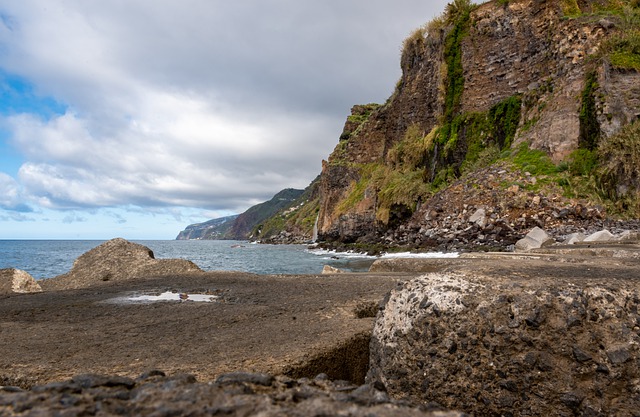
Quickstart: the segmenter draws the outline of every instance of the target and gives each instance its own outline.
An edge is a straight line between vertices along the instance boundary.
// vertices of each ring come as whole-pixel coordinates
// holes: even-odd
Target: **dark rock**
[[[234,372],[221,375],[215,382],[220,385],[240,383],[248,383],[258,385],[266,386],[270,386],[273,382],[273,377],[267,374],[259,373]]]
[[[561,395],[560,398],[560,402],[567,407],[574,411],[578,410],[584,398],[584,396],[578,394],[573,392],[569,392]]]
[[[230,385],[226,384],[197,383],[196,378],[155,376],[154,380],[140,380],[133,385],[119,385],[120,377],[108,376],[83,375],[74,377],[80,384],[72,383],[78,391],[51,390],[51,388],[37,387],[30,391],[5,391],[0,388],[0,415],[61,415],[121,415],[154,416],[220,415],[235,416],[261,415],[267,417],[283,416],[332,415],[347,415],[355,417],[375,416],[382,417],[402,416],[413,417],[463,417],[463,413],[441,410],[426,410],[391,398],[384,392],[371,385],[356,386],[322,378],[320,386],[306,378],[293,381],[287,378],[243,373],[226,374],[224,380],[239,382]],[[260,394],[244,388],[253,381],[264,382],[267,378],[273,382],[268,386],[262,384]]]
[[[146,380],[155,377],[165,377],[166,375],[163,371],[155,369],[145,372],[138,377],[137,380],[140,381]]]
[[[121,386],[129,388],[133,387],[135,383],[132,379],[118,376],[109,376],[93,374],[82,374],[84,375],[79,375],[72,378],[71,382],[78,385],[82,388],[109,387],[116,387]]]
[[[23,392],[25,391],[21,388],[13,386],[0,386],[0,392],[13,393]]]
[[[616,365],[623,364],[628,361],[632,358],[632,356],[628,349],[624,348],[614,350],[610,351],[607,351],[607,355],[612,364]]]
[[[580,348],[574,345],[573,350],[573,354],[576,360],[581,363],[587,362],[592,360],[592,358],[590,355]]]

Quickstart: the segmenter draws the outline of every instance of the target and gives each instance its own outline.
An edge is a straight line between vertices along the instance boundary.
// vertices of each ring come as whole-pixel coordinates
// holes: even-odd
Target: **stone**
[[[592,360],[592,356],[579,347],[574,345],[573,349],[573,353],[574,357],[578,362],[582,363],[587,362]]]
[[[517,241],[515,245],[515,250],[518,251],[524,252],[540,248],[540,246],[539,242],[534,239],[527,236],[525,236],[525,237]]]
[[[537,249],[542,247],[551,245],[556,242],[552,237],[548,235],[545,231],[538,227],[535,227],[522,239],[517,242],[516,243],[515,247],[517,251],[528,251],[533,249]]]
[[[32,390],[8,389],[0,387],[0,415],[90,415],[185,416],[221,415],[238,417],[252,415],[267,417],[329,416],[376,417],[467,417],[464,413],[448,410],[435,405],[417,406],[392,398],[376,384],[359,386],[339,381],[302,378],[295,380],[286,377],[243,373],[225,374],[216,382],[200,382],[191,376],[160,377],[152,381],[141,381],[117,385],[103,385],[101,381],[118,381],[118,376],[78,376],[67,382],[58,383],[56,387],[48,386],[35,386]],[[89,381],[89,384],[77,385],[76,380]]]
[[[23,293],[28,293],[41,292],[42,288],[36,280],[30,274],[25,271],[13,268],[7,269],[0,269],[0,294]]]
[[[323,275],[336,274],[340,274],[345,272],[343,271],[338,268],[333,267],[329,265],[324,265],[322,272]]]
[[[42,281],[42,285],[45,290],[50,290],[83,288],[95,285],[99,285],[107,282],[118,281],[149,277],[157,277],[184,273],[203,272],[200,268],[191,261],[180,259],[156,259],[152,250],[145,246],[122,239],[117,238],[106,242],[83,254],[75,260],[72,268],[68,273]]]
[[[636,243],[640,242],[640,233],[628,230],[624,230],[620,235],[617,240],[622,243]]]
[[[469,222],[478,225],[479,227],[483,228],[487,225],[486,210],[483,208],[478,208],[469,218]]]
[[[618,349],[607,351],[607,355],[611,363],[615,365],[623,364],[628,361],[632,358],[631,354],[628,349],[624,348],[620,348]]]
[[[129,388],[133,387],[135,384],[134,380],[124,377],[111,375],[87,374],[81,374],[72,378],[71,382],[83,388],[108,387],[114,387],[121,386]]]
[[[592,234],[585,238],[583,242],[586,243],[610,242],[615,239],[615,236],[612,234],[607,230],[603,230]]]
[[[571,245],[582,242],[585,240],[586,236],[582,233],[578,232],[580,233],[575,233],[568,235],[564,243],[568,245]]]
[[[216,383],[221,385],[228,384],[249,383],[257,385],[266,386],[271,386],[274,380],[274,378],[270,375],[261,373],[235,372],[222,375],[216,379]]]
[[[592,271],[582,266],[520,259],[509,262],[504,255],[502,264],[490,267],[458,264],[455,268],[429,273],[405,283],[391,292],[375,323],[371,344],[370,369],[365,382],[383,384],[392,398],[399,397],[414,403],[435,403],[475,415],[567,415],[580,414],[583,404],[602,404],[601,415],[632,415],[640,406],[634,383],[617,384],[622,374],[626,382],[640,380],[640,370],[637,366],[640,353],[635,347],[640,341],[640,333],[628,331],[636,325],[638,301],[640,286],[631,267],[604,271]],[[598,320],[584,320],[579,326],[565,327],[570,318],[594,310],[598,311]],[[603,361],[613,368],[610,373],[595,369]],[[594,335],[610,344],[609,350],[593,340]],[[628,398],[626,404],[616,403],[618,398]],[[573,360],[573,366],[565,362],[569,358]],[[589,383],[581,384],[589,374]],[[597,378],[590,376],[597,371]]]

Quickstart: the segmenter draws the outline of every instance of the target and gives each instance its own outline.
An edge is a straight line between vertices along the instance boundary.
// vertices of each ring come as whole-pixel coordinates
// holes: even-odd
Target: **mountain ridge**
[[[303,194],[304,190],[300,190],[291,188],[287,188],[279,192],[269,200],[251,207],[241,214],[219,218],[200,223],[190,225],[178,234],[176,240],[188,240],[192,239],[209,240],[246,240],[252,238],[254,229],[262,222],[268,219],[281,210],[288,207],[299,197]]]

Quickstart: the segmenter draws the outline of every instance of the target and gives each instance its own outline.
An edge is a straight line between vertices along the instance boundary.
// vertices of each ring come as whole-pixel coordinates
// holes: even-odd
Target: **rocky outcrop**
[[[402,76],[392,96],[381,107],[354,106],[335,150],[323,164],[320,191],[319,239],[329,241],[372,243],[383,238],[393,244],[430,247],[439,239],[449,245],[464,245],[468,237],[445,239],[450,230],[432,238],[426,231],[434,229],[425,207],[434,205],[429,190],[441,189],[436,196],[456,191],[454,181],[484,147],[497,146],[499,151],[516,150],[523,144],[546,153],[555,164],[565,160],[580,147],[592,150],[598,137],[611,137],[640,116],[640,94],[637,70],[616,67],[600,55],[603,43],[619,34],[624,22],[613,11],[608,18],[595,18],[591,13],[613,7],[610,3],[595,0],[577,2],[571,13],[563,1],[518,0],[514,1],[489,1],[473,9],[467,19],[447,16],[417,31],[406,40],[401,57]],[[544,227],[547,216],[527,221],[527,227],[512,226],[513,220],[497,224],[500,233],[483,233],[484,226],[496,227],[496,223],[474,222],[479,236],[497,235],[496,245],[505,248],[522,238],[531,227]],[[497,188],[494,184],[494,204],[486,206],[464,203],[493,212],[485,220],[512,203],[525,204]],[[601,208],[575,201],[571,204],[585,210],[576,212],[578,218],[594,215],[591,220],[596,222],[607,215]],[[418,146],[408,151],[405,142],[411,132],[418,132]],[[381,189],[382,178],[396,175],[397,182]],[[590,233],[600,226],[588,225],[569,233]],[[538,192],[542,201],[550,199],[546,188]],[[449,207],[442,206],[441,219],[450,216]],[[551,211],[563,217],[561,203]],[[507,216],[517,217],[518,208]],[[528,189],[538,189],[534,182]],[[415,171],[407,171],[411,163]]]
[[[531,260],[502,258],[498,263],[473,262],[469,264],[456,260],[455,268],[443,268],[403,284],[391,293],[376,321],[371,347],[371,367],[367,381],[384,385],[392,396],[422,403],[435,402],[447,407],[479,415],[635,415],[640,408],[640,367],[640,285],[637,280],[637,260],[634,267],[622,267],[613,262],[606,265],[595,262],[586,267],[559,262],[550,263]]]
[[[83,288],[108,282],[187,273],[192,272],[201,272],[200,268],[191,261],[179,259],[155,259],[154,255],[152,250],[142,245],[130,242],[120,238],[116,238],[102,244],[80,256],[74,263],[72,269],[67,273],[41,282],[45,290]]]
[[[28,273],[24,271],[12,268],[8,269],[0,269],[0,294],[21,293],[41,292],[42,289],[36,280]]]

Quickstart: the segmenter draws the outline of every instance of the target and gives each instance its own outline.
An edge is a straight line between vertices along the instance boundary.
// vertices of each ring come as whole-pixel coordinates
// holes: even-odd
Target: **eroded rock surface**
[[[296,380],[285,377],[274,377],[264,374],[238,373],[223,375],[213,383],[200,383],[192,376],[186,374],[168,377],[161,371],[150,371],[136,379],[91,374],[75,376],[69,381],[34,387],[31,391],[23,391],[15,387],[0,387],[0,415],[73,415],[208,416],[212,415],[241,416],[255,415],[266,416],[378,416],[462,417],[464,413],[443,411],[437,407],[425,408],[413,407],[408,403],[391,399],[387,393],[372,385],[354,385],[346,381],[330,381],[326,375],[319,375],[313,380],[305,378]]]
[[[75,262],[71,270],[67,273],[42,282],[44,289],[49,290],[84,288],[97,284],[112,281],[119,281],[145,277],[161,276],[184,273],[197,272],[202,270],[197,265],[190,261],[181,259],[155,259],[153,251],[145,246],[130,242],[124,239],[116,238],[102,244],[80,256]]]
[[[42,288],[30,274],[24,271],[12,268],[7,269],[0,269],[0,294],[21,293],[41,292]]]
[[[433,402],[479,415],[637,415],[640,408],[640,283],[636,268],[617,265],[599,266],[595,263],[583,266],[530,260],[504,258],[500,263],[456,260],[455,268],[442,267],[439,272],[430,273],[405,283],[392,292],[375,325],[371,348],[371,367],[367,381],[384,384],[392,396],[426,403]]]

